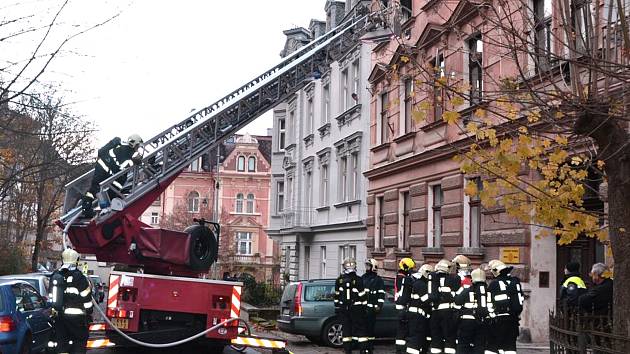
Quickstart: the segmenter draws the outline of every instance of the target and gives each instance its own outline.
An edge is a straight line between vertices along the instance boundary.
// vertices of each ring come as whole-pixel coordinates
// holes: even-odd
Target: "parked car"
[[[7,279],[14,280],[21,280],[27,282],[37,290],[39,294],[47,300],[49,295],[50,277],[53,273],[30,273],[26,274],[6,275],[0,277],[0,281]]]
[[[319,280],[307,280],[290,283],[285,287],[280,304],[281,312],[277,320],[279,329],[288,333],[304,335],[311,341],[315,343],[322,343],[329,346],[338,347],[342,346],[342,325],[340,319],[335,315],[333,302],[335,279],[321,279]],[[375,338],[395,338],[396,320],[395,305],[393,301],[394,287],[393,278],[384,278],[386,297],[385,305],[376,318]]]
[[[51,311],[50,307],[43,297],[28,283],[23,281],[3,278],[0,282],[0,352],[4,354],[42,352],[47,349],[47,345],[52,335],[52,326],[50,322]]]

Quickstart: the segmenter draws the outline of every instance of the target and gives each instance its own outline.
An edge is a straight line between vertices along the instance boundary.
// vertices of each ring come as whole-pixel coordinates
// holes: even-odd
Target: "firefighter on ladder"
[[[516,342],[519,332],[519,325],[520,317],[523,307],[524,298],[519,278],[509,275],[513,267],[507,266],[502,262],[498,260],[493,260],[487,265],[495,279],[488,285],[488,290],[490,301],[488,301],[490,320],[490,325],[488,329],[488,341],[486,353],[493,354],[501,353],[506,354],[516,354]]]
[[[375,259],[368,259],[366,262],[366,271],[362,278],[363,283],[367,296],[367,303],[365,323],[366,335],[368,339],[367,346],[367,353],[373,353],[374,339],[375,341],[374,330],[375,322],[377,314],[380,313],[385,301],[385,292],[383,279],[377,274],[378,264]]]
[[[457,349],[457,354],[483,354],[485,349],[486,328],[489,312],[488,299],[485,271],[478,269],[474,269],[471,274],[472,282],[472,286],[461,287],[458,291],[455,298],[455,303],[461,306],[459,313],[460,321],[458,330]]]
[[[433,272],[433,268],[430,264],[425,264],[420,267],[417,273],[413,274],[414,279],[412,290],[409,310],[409,336],[407,340],[407,346],[406,353],[413,354],[426,354],[428,350],[428,341],[430,341],[430,330],[429,323],[431,312],[431,305],[429,299],[429,294],[428,290],[430,273]]]
[[[366,293],[363,283],[362,278],[356,274],[356,261],[352,258],[348,258],[343,261],[343,272],[337,279],[335,285],[335,293],[334,298],[335,312],[341,320],[342,326],[342,339],[344,351],[347,354],[352,353],[353,345],[357,344],[361,353],[367,353],[367,343],[368,339],[365,335],[364,331],[365,317],[365,310],[367,306]]]
[[[456,342],[457,326],[455,322],[456,316],[455,312],[454,296],[460,287],[459,277],[450,274],[451,262],[445,259],[443,259],[436,264],[435,271],[431,274],[429,290],[429,297],[433,305],[433,309],[430,320],[431,336],[430,353],[441,353],[452,354],[456,353],[455,346]]]
[[[52,290],[52,300],[53,313],[55,317],[55,341],[47,343],[51,350],[60,353],[85,353],[88,336],[88,325],[93,309],[91,298],[92,289],[86,276],[77,267],[80,255],[74,250],[69,248],[62,252],[63,266],[51,275]]]
[[[395,292],[394,297],[395,303],[395,307],[397,311],[398,323],[395,345],[396,345],[396,354],[405,353],[406,339],[408,336],[408,307],[411,297],[413,279],[410,275],[415,267],[415,262],[410,258],[403,258],[399,263],[399,269],[396,275],[395,282]]]
[[[97,161],[94,168],[94,173],[90,187],[82,199],[82,207],[84,216],[90,218],[94,216],[93,206],[93,202],[100,187],[100,183],[122,170],[134,164],[139,164],[141,160],[141,155],[137,152],[143,142],[142,138],[137,134],[133,134],[123,143],[119,137],[113,139],[100,149],[98,151]],[[126,180],[126,176],[122,176],[112,183],[115,188],[122,192]],[[114,194],[109,196],[113,198]]]

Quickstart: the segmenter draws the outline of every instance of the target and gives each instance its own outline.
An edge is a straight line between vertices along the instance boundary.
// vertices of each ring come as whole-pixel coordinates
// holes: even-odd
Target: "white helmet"
[[[471,271],[472,267],[471,262],[469,258],[463,255],[457,255],[452,261],[456,266],[458,271]]]
[[[445,259],[442,259],[437,263],[435,267],[435,271],[442,273],[448,273],[450,272],[451,262]]]
[[[127,142],[128,145],[133,148],[136,149],[143,143],[143,139],[137,134],[133,134],[128,137]]]
[[[79,253],[74,250],[75,249],[68,248],[62,252],[62,260],[64,265],[75,265],[78,263],[79,259]]]
[[[348,258],[343,261],[343,269],[346,271],[356,271],[356,262],[354,258]]]
[[[473,283],[480,282],[485,282],[486,280],[486,276],[485,271],[479,268],[478,268],[474,270],[473,270],[471,274],[472,279]]]
[[[418,272],[419,275],[420,273],[420,277],[425,277],[423,278],[428,279],[430,275],[430,273],[434,271],[434,269],[432,265],[428,264],[423,264],[420,268]]]
[[[496,260],[491,260],[488,265],[488,267],[490,270],[494,277],[498,277],[503,270],[509,268],[502,261],[498,260],[494,259]]]
[[[376,272],[378,268],[378,263],[375,259],[372,258],[368,259],[367,259],[365,264],[367,268],[369,266],[371,271]]]

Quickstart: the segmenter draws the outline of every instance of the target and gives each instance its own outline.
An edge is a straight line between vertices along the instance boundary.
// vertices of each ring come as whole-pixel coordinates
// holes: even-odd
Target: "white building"
[[[291,98],[274,109],[272,161],[272,185],[271,220],[268,234],[281,244],[281,277],[286,281],[317,278],[333,278],[338,276],[343,259],[350,256],[357,258],[359,273],[364,271],[366,228],[364,221],[367,216],[366,194],[367,184],[362,172],[368,167],[370,100],[367,80],[370,70],[371,45],[358,42],[356,46],[341,58],[336,58],[318,79],[311,82]],[[281,55],[286,55],[343,21],[360,6],[370,2],[356,0],[346,6],[345,2],[327,1],[325,7],[328,22],[312,20],[308,30],[300,28],[285,31],[287,41]]]

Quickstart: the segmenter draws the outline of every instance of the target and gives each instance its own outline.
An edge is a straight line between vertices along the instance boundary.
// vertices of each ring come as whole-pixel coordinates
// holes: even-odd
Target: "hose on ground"
[[[230,318],[201,332],[190,337],[169,343],[149,343],[138,340],[127,335],[113,324],[106,315],[94,298],[92,298],[93,305],[109,325],[112,328],[120,335],[127,340],[137,345],[152,348],[165,348],[177,346],[197,339],[212,331],[224,326],[229,323],[236,321],[243,323],[245,326],[247,333],[251,333],[251,329],[248,323],[242,319],[238,318]]]

